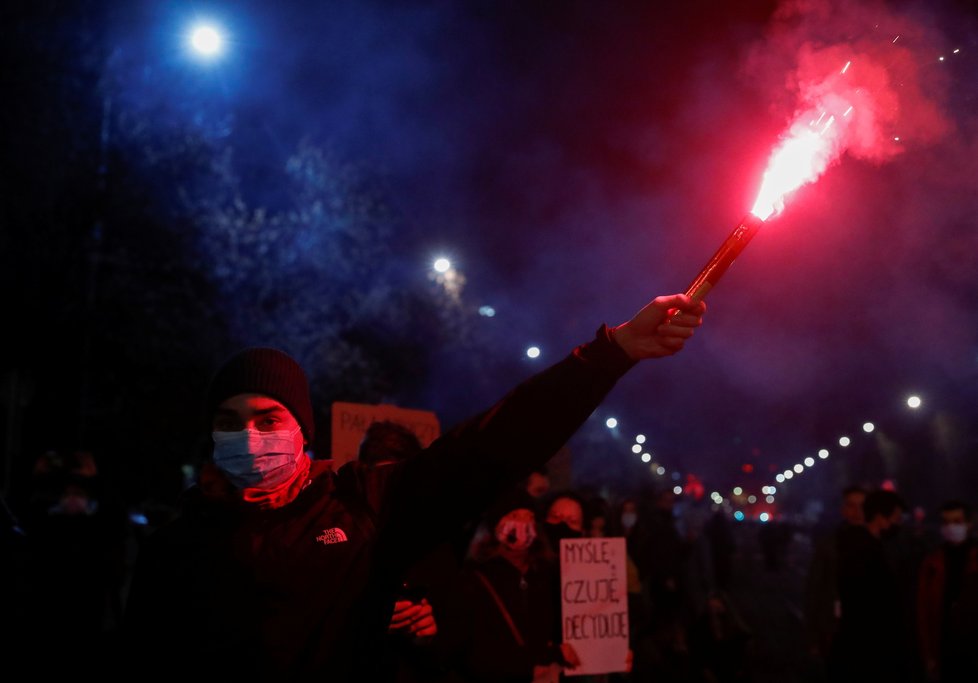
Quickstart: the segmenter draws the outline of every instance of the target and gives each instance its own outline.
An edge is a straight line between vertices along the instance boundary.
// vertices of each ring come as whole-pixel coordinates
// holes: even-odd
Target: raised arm
[[[567,357],[523,382],[488,410],[472,418],[435,441],[428,449],[405,464],[391,484],[381,519],[383,535],[397,539],[387,546],[411,555],[409,544],[427,545],[479,514],[504,489],[552,457],[567,441],[596,408],[619,379],[641,359],[666,357],[679,351],[700,324],[705,305],[681,294],[655,298],[629,321],[614,328],[600,327],[594,340],[578,346]],[[418,538],[418,529],[437,538]],[[395,562],[402,557],[397,551],[389,558]],[[408,544],[402,541],[405,536],[412,538]]]

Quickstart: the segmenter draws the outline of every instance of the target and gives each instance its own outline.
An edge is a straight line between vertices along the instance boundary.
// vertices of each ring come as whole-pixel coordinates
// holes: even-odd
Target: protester
[[[406,570],[396,597],[388,630],[392,637],[384,652],[388,662],[381,666],[382,675],[398,683],[409,683],[438,680],[444,673],[434,653],[433,641],[438,631],[437,620],[428,599],[431,586],[451,581],[459,570],[466,543],[464,539],[455,543],[447,542],[438,545]],[[382,509],[382,497],[389,475],[398,471],[395,465],[418,455],[423,449],[418,436],[406,426],[390,420],[372,422],[365,432],[358,449],[355,469],[366,468],[373,471],[373,476],[360,476],[364,491],[372,511],[376,514]]]
[[[828,670],[831,681],[861,681],[865,680],[904,681],[909,673],[903,665],[906,653],[899,650],[902,634],[900,623],[900,599],[895,572],[887,558],[882,536],[898,522],[907,506],[895,492],[880,489],[868,494],[863,504],[865,525],[849,527],[840,537],[838,580],[841,614],[838,631],[831,650]]]
[[[942,544],[926,556],[920,572],[917,609],[919,644],[928,680],[949,683],[978,681],[978,575],[978,543],[971,535],[970,507],[960,501],[948,501],[940,508]]]
[[[142,547],[129,593],[127,619],[131,673],[219,675],[223,678],[375,680],[401,576],[418,557],[483,511],[495,497],[544,463],[566,442],[626,371],[641,359],[669,356],[679,351],[701,321],[705,306],[681,295],[656,298],[629,321],[614,328],[600,327],[595,340],[577,347],[567,358],[524,382],[490,409],[447,433],[388,477],[379,512],[371,510],[360,478],[348,467],[336,473],[307,457],[305,446],[313,440],[315,428],[307,378],[295,360],[277,349],[249,348],[234,355],[216,372],[206,395],[205,417],[214,442],[213,461],[206,470],[218,485],[188,489],[181,516],[155,533]]]
[[[83,450],[63,452],[51,450],[35,459],[28,511],[23,520],[23,556],[19,559],[21,578],[15,605],[5,604],[4,611],[11,617],[22,608],[22,617],[6,642],[9,646],[7,663],[11,664],[22,658],[34,674],[42,678],[59,678],[80,670],[101,674],[109,673],[109,653],[114,652],[122,617],[122,593],[126,570],[126,551],[130,530],[124,506],[104,478],[94,454]],[[48,656],[56,643],[58,656]],[[15,557],[5,556],[3,562],[14,562]]]
[[[840,512],[842,520],[837,527],[815,539],[813,555],[807,572],[805,588],[805,615],[809,638],[810,651],[821,659],[827,656],[838,628],[838,622],[841,612],[838,588],[838,550],[841,537],[848,533],[848,529],[864,525],[863,504],[866,497],[866,490],[856,485],[843,489]]]
[[[589,537],[599,538],[609,536],[609,517],[610,513],[608,501],[604,498],[599,496],[593,496],[587,500],[587,506],[588,512],[583,516],[589,521],[584,534]]]
[[[641,518],[636,532],[641,531],[633,558],[638,567],[643,588],[648,604],[642,631],[636,636],[634,675],[637,679],[674,680],[686,675],[689,667],[687,628],[693,616],[688,610],[684,600],[687,595],[684,584],[689,551],[677,528],[674,513],[676,497],[671,488],[664,488],[654,495],[652,508]]]
[[[714,580],[719,591],[729,592],[731,587],[733,571],[733,558],[736,547],[734,536],[730,521],[727,515],[721,507],[717,506],[706,523],[704,532],[709,542],[713,568]]]
[[[454,681],[497,683],[520,683],[556,681],[562,668],[580,664],[572,645],[561,643],[559,566],[557,556],[540,533],[533,507],[535,502],[523,489],[519,489],[501,497],[487,513],[485,525],[491,532],[467,569],[453,588],[435,601],[443,627],[438,643]]]
[[[546,537],[550,544],[553,551],[559,551],[560,540],[568,538],[580,538],[585,536],[585,530],[589,525],[590,519],[586,517],[587,503],[585,499],[577,493],[565,490],[554,495],[546,507],[543,526]]]
[[[546,466],[540,466],[529,474],[525,481],[525,489],[529,495],[538,500],[544,498],[548,493],[550,489],[550,480],[548,470]]]

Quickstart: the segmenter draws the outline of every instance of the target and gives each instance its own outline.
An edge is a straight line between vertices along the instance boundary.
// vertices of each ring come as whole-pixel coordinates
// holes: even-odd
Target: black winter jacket
[[[500,492],[552,457],[592,413],[615,383],[634,364],[601,326],[595,340],[577,347],[568,357],[522,383],[490,409],[453,429],[383,480],[383,495],[377,495],[374,471],[350,463],[337,473],[322,472],[289,505],[268,511],[211,499],[191,488],[180,517],[151,536],[140,550],[127,603],[126,625],[130,675],[153,678],[206,674],[250,680],[376,681],[397,581],[411,562],[483,511]],[[368,499],[381,502],[372,508]]]

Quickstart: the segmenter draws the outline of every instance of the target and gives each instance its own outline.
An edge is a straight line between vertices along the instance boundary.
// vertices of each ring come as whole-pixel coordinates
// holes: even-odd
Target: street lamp
[[[191,27],[188,36],[188,42],[193,51],[199,56],[206,59],[214,59],[222,54],[224,46],[224,40],[223,33],[215,25],[207,23],[199,23]]]

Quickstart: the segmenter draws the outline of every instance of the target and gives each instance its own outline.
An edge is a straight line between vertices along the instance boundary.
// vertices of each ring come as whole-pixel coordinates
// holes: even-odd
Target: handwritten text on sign
[[[563,539],[560,543],[560,556],[563,641],[573,646],[581,661],[581,666],[564,671],[566,675],[583,675],[625,671],[628,648],[628,615],[625,538],[607,538]]]

